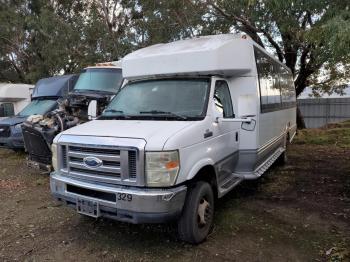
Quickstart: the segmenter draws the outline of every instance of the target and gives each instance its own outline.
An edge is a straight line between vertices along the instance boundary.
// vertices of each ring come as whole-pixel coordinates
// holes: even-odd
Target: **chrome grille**
[[[137,181],[137,163],[138,149],[120,148],[116,149],[112,148],[82,145],[65,145],[61,147],[62,153],[62,165],[61,167],[62,171],[66,171],[71,176],[97,181],[109,183],[124,184],[135,184]],[[102,161],[99,166],[94,167],[90,167],[85,164],[83,159],[87,157],[95,157]],[[67,162],[67,167],[63,166],[65,161]],[[65,154],[63,148],[67,149]]]
[[[67,146],[63,145],[65,146],[61,146],[62,158],[62,166],[63,168],[67,168]]]
[[[104,148],[106,149],[98,148],[92,148],[84,147],[74,146],[70,146],[70,150],[72,151],[86,153],[106,154],[113,155],[120,155],[120,150],[110,149]]]
[[[130,178],[136,178],[136,152],[134,151],[129,151],[129,174]]]

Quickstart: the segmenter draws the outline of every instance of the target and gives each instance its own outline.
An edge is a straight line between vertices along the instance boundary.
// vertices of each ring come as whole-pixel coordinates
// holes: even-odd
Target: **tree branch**
[[[265,30],[261,28],[258,28],[251,24],[249,20],[246,19],[233,14],[228,14],[221,8],[212,1],[208,1],[208,4],[211,6],[225,18],[229,20],[233,20],[237,22],[239,22],[246,28],[248,32],[244,31],[245,32],[249,35],[249,33],[247,32],[258,34],[256,33],[261,33],[265,36],[268,41],[276,51],[278,58],[282,63],[284,59],[284,55],[282,50],[278,44],[273,38],[270,33],[269,33]],[[259,44],[261,45],[262,43],[261,38]]]
[[[295,80],[296,94],[298,96],[302,93],[308,84],[308,79],[311,75],[315,73],[316,71],[320,66],[319,64],[315,64],[315,58],[311,51],[310,52],[310,48],[306,48],[302,54],[301,59],[301,65],[299,73],[297,79]],[[306,60],[307,56],[309,57],[309,60],[306,64]]]
[[[10,62],[14,68],[18,76],[23,83],[24,81],[24,77],[22,72],[16,64],[14,60],[15,60],[13,56],[13,54],[9,54],[9,58],[10,58],[9,60]]]

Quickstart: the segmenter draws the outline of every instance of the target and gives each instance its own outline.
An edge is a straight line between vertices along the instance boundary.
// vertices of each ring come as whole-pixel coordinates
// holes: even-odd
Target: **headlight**
[[[55,171],[57,170],[58,166],[57,151],[57,144],[53,143],[51,146],[52,156],[52,165]]]
[[[178,151],[166,151],[162,152],[146,152],[146,179],[147,185],[153,187],[170,186],[174,185],[180,168],[179,155]]]

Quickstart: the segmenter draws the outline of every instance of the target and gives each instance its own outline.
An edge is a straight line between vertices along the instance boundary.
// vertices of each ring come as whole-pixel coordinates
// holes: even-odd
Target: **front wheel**
[[[205,240],[211,228],[213,223],[214,207],[214,198],[213,191],[209,183],[201,181],[196,183],[189,191],[186,200],[181,216],[178,222],[178,231],[180,239],[186,242],[193,244],[199,244]]]

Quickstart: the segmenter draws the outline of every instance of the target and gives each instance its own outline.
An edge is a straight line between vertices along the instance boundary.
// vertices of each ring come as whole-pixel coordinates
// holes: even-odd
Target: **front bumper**
[[[50,185],[53,196],[58,200],[63,202],[69,206],[76,209],[77,200],[81,198],[91,200],[98,202],[100,216],[136,224],[143,223],[161,223],[178,218],[181,213],[186,198],[187,186],[181,186],[169,189],[161,189],[141,188],[126,186],[114,186],[82,181],[63,176],[53,172],[50,177]],[[132,195],[132,200],[124,199],[120,199],[120,194]]]
[[[11,137],[0,137],[0,147],[12,149],[24,149],[24,144],[23,137],[15,137],[9,136]]]

